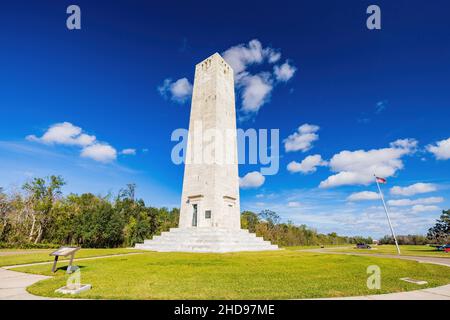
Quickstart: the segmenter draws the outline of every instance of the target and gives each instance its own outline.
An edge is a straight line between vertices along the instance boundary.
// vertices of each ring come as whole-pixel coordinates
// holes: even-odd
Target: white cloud
[[[277,83],[281,82],[285,82],[292,78],[297,69],[287,61],[283,64],[272,67],[272,65],[280,60],[282,54],[279,50],[269,47],[263,47],[259,40],[254,39],[246,43],[239,44],[229,48],[222,53],[222,56],[230,65],[234,72],[235,83],[236,87],[240,90],[239,94],[241,99],[241,110],[248,116],[241,116],[240,119],[249,119],[251,115],[257,113],[260,108],[270,100],[271,93]],[[158,89],[161,95],[179,103],[184,103],[192,94],[192,85],[187,78],[181,78],[174,82],[168,77]],[[249,69],[252,65],[264,65],[258,73],[250,72]]]
[[[127,155],[136,155],[136,149],[130,148],[125,148],[127,149],[123,149],[120,153],[120,154]]]
[[[408,199],[389,200],[388,203],[391,206],[409,206],[422,204],[423,205],[440,203],[444,201],[444,198],[440,197],[430,197],[426,198],[419,198],[414,200]]]
[[[72,145],[79,146],[83,147],[92,144],[96,140],[95,136],[83,133],[81,128],[72,124],[68,122],[61,123],[57,123],[49,127],[49,129],[39,138],[34,135],[30,135],[26,137],[27,140],[32,141],[48,144],[55,144]]]
[[[321,128],[319,126],[307,124],[304,124],[299,127],[297,132],[293,133],[284,140],[285,146],[285,152],[295,151],[299,151],[306,152],[312,148],[312,143],[320,138],[316,132]]]
[[[254,171],[249,173],[248,173],[243,177],[239,179],[239,184],[241,188],[257,188],[263,185],[265,178],[260,172]]]
[[[296,71],[296,67],[292,66],[287,62],[285,62],[285,63],[279,66],[275,66],[274,68],[274,72],[275,76],[278,81],[286,82],[291,79]]]
[[[232,68],[235,74],[238,74],[245,71],[249,65],[256,63],[262,63],[263,59],[263,52],[261,43],[255,39],[249,42],[248,45],[242,44],[235,46],[231,47],[225,51],[222,55],[224,59]]]
[[[418,142],[414,139],[399,139],[395,141],[390,143],[390,146],[393,148],[398,148],[406,150],[410,150],[411,152],[415,152]]]
[[[393,195],[410,196],[417,194],[432,192],[437,190],[437,189],[436,185],[429,183],[418,183],[405,187],[395,186],[390,189],[390,193]]]
[[[380,101],[376,103],[375,112],[375,114],[379,114],[387,108],[387,106],[388,102],[385,100],[381,101]]]
[[[37,142],[45,144],[55,144],[82,147],[81,156],[93,159],[100,162],[109,162],[115,160],[118,152],[113,147],[106,143],[98,141],[94,135],[89,135],[83,132],[82,128],[76,126],[69,122],[65,122],[61,123],[52,124],[41,137],[37,137],[34,135],[30,135],[25,138],[29,141]]]
[[[117,155],[117,153],[115,149],[109,145],[107,144],[98,143],[91,145],[84,148],[81,153],[81,156],[84,157],[93,159],[93,160],[105,163],[110,162],[116,159]]]
[[[243,111],[248,112],[257,112],[260,108],[269,98],[273,87],[271,83],[270,79],[266,74],[262,73],[257,75],[246,75],[241,79],[241,83],[243,87],[242,94],[242,107]]]
[[[254,196],[258,199],[262,199],[263,198],[267,199],[271,199],[275,197],[277,195],[274,193],[259,193],[261,194],[256,194],[256,196]]]
[[[403,169],[404,166],[401,157],[414,153],[417,145],[417,141],[413,139],[404,139],[392,142],[389,148],[375,149],[367,151],[364,150],[350,151],[345,150],[333,156],[329,163],[331,170],[336,173],[320,183],[319,187],[326,188],[347,185],[368,185],[374,181],[374,174],[383,177],[391,177],[399,170]]]
[[[412,207],[412,211],[416,213],[424,212],[435,211],[439,211],[440,209],[439,207],[435,206],[417,205],[416,205]]]
[[[272,50],[269,54],[269,55],[268,59],[269,63],[274,63],[278,61],[281,57],[281,53],[280,52],[276,52],[271,49]]]
[[[184,100],[192,94],[192,86],[188,79],[186,78],[181,78],[174,82],[171,86],[171,92],[174,98],[180,100]]]
[[[241,98],[241,110],[248,116],[239,119],[248,119],[251,114],[257,113],[261,106],[268,102],[272,91],[275,85],[279,82],[285,82],[292,78],[297,68],[287,62],[273,68],[271,66],[257,73],[253,73],[248,70],[250,66],[266,64],[272,65],[280,60],[282,54],[279,50],[269,47],[263,47],[259,40],[253,39],[246,44],[244,43],[233,46],[226,50],[222,54],[224,60],[228,62],[234,71],[236,87],[240,90],[239,94]],[[176,102],[183,103],[192,95],[192,85],[187,78],[181,78],[174,82],[169,78],[164,80],[163,84],[157,88],[162,96],[167,97]]]
[[[300,202],[294,201],[290,201],[292,202],[288,202],[287,206],[291,208],[296,208],[301,206]]]
[[[269,47],[263,47],[259,40],[253,39],[246,44],[244,43],[233,46],[229,48],[222,53],[224,60],[228,62],[234,71],[236,87],[241,90],[240,93],[242,107],[241,110],[249,116],[245,117],[240,117],[240,119],[248,119],[251,114],[257,113],[261,106],[268,102],[272,91],[275,85],[279,82],[285,82],[292,78],[296,71],[296,67],[287,62],[273,67],[266,68],[257,73],[253,73],[248,70],[250,66],[266,64],[272,65],[280,60],[282,54],[279,50]],[[168,77],[158,89],[161,95],[179,103],[184,103],[192,94],[193,87],[187,78],[181,78],[174,82]]]
[[[376,200],[380,199],[380,195],[378,193],[370,191],[363,191],[361,192],[353,193],[346,199],[349,201],[359,201],[372,200]]]
[[[316,154],[318,155],[311,155],[303,159],[301,163],[299,163],[295,161],[290,162],[287,167],[287,170],[293,173],[298,172],[300,172],[304,174],[312,173],[316,171],[318,166],[327,166],[328,164],[327,162],[322,159],[321,155]]]
[[[241,44],[231,47],[222,53],[223,58],[228,62],[234,71],[236,86],[241,89],[242,109],[243,113],[256,113],[264,104],[268,102],[272,91],[277,82],[287,81],[294,75],[296,68],[287,62],[279,66],[273,68],[266,69],[256,74],[249,72],[249,67],[253,65],[260,65],[264,63],[273,64],[277,62],[281,57],[281,53],[277,50],[270,47],[263,47],[259,40],[253,39],[247,44]]]
[[[445,160],[450,159],[450,138],[447,138],[449,139],[439,141],[434,145],[427,145],[426,149],[435,156],[437,160]]]
[[[229,63],[233,70],[236,75],[246,71],[249,65],[256,64],[261,64],[266,60],[270,63],[274,63],[280,59],[281,55],[278,51],[269,47],[263,48],[261,43],[258,39],[253,39],[247,44],[241,44],[231,47],[225,51],[222,55],[225,60]]]
[[[171,100],[179,103],[183,103],[192,95],[192,91],[193,87],[187,78],[183,78],[179,79],[174,82],[169,78],[165,79],[162,85],[158,87],[158,90],[162,96],[167,97],[169,96]]]

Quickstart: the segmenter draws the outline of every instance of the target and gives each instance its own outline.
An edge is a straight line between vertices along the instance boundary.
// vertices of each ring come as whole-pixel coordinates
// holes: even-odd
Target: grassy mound
[[[442,285],[450,283],[450,268],[441,266],[394,259],[344,255],[330,255],[315,253],[282,250],[274,252],[235,253],[225,254],[163,253],[149,252],[141,254],[75,262],[81,269],[81,282],[92,284],[93,289],[77,296],[81,298],[120,299],[286,299],[332,297],[373,294],[406,291]],[[59,269],[53,278],[41,281],[28,288],[29,292],[38,295],[57,297],[54,290],[66,284],[67,276],[64,269]],[[371,290],[367,288],[367,268],[371,265],[378,265],[381,270],[381,290]],[[39,265],[18,268],[14,270],[51,276],[50,265]],[[403,277],[409,277],[428,281],[428,286],[420,286],[398,280]]]

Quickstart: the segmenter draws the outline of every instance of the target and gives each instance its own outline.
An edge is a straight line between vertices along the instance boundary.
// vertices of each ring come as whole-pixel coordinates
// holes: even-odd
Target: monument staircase
[[[199,227],[193,227],[191,228],[171,228],[169,232],[162,232],[162,234],[154,237],[150,240],[145,240],[144,243],[134,245],[136,249],[149,250],[161,252],[217,252],[219,253],[228,252],[278,250],[278,246],[274,245],[253,233],[249,233],[247,229],[228,229],[212,227],[205,228]]]

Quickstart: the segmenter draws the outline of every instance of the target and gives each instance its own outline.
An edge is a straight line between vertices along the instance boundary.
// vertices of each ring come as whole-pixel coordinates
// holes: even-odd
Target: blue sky
[[[301,1],[249,4],[230,1],[223,6],[212,7],[210,2],[154,4],[142,1],[75,1],[82,11],[81,30],[69,31],[66,27],[68,1],[42,1],[34,3],[20,0],[3,4],[0,14],[2,47],[0,53],[0,186],[12,191],[33,176],[62,175],[67,181],[65,192],[90,192],[104,194],[116,191],[127,183],[134,182],[138,185],[137,193],[150,205],[179,207],[183,167],[172,164],[170,135],[175,128],[187,128],[189,117],[189,95],[195,64],[217,51],[232,60],[242,77],[236,88],[239,128],[280,129],[280,171],[241,189],[242,209],[256,210],[271,209],[279,213],[283,219],[306,224],[323,232],[336,231],[341,234],[382,236],[389,231],[380,202],[373,193],[377,187],[367,180],[368,171],[375,169],[388,178],[388,184],[383,186],[398,233],[425,233],[442,210],[450,207],[448,192],[450,184],[450,132],[448,128],[450,93],[450,28],[447,16],[450,6],[447,1],[376,1],[381,8],[382,30],[369,31],[366,27],[368,1]],[[261,165],[240,165],[240,176],[260,170]]]

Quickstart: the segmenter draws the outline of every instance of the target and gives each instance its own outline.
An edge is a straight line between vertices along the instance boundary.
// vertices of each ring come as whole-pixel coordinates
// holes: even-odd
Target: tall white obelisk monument
[[[216,227],[230,229],[240,229],[239,185],[237,147],[235,101],[233,71],[219,54],[215,53],[207,59],[196,65],[189,128],[189,132],[182,193],[179,228],[196,227]]]
[[[215,54],[196,65],[189,128],[189,135],[187,145],[179,224],[179,228],[173,228],[168,232],[164,232],[150,240],[145,240],[143,244],[136,244],[136,248],[145,250],[164,251],[197,252],[223,252],[277,250],[277,246],[240,228],[239,178],[238,168],[235,101],[233,71],[219,54]]]

